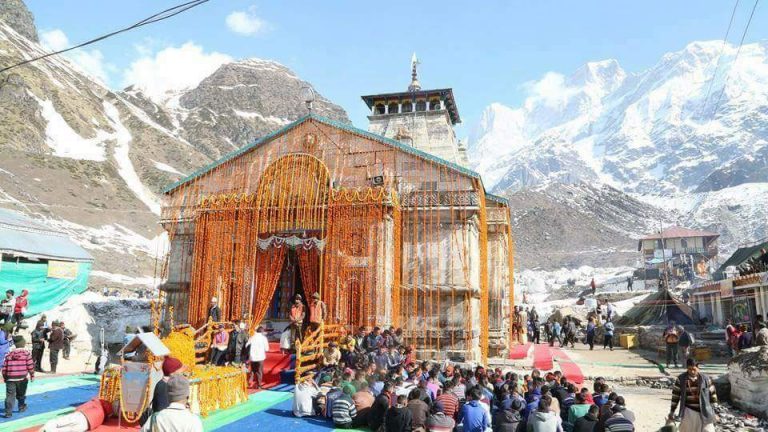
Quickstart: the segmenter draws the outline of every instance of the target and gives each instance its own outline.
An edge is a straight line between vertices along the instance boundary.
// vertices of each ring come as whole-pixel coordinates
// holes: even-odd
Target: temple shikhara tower
[[[162,222],[172,244],[164,270],[167,281],[163,286],[167,306],[173,306],[175,321],[200,326],[206,319],[211,297],[217,297],[225,320],[245,319],[254,324],[267,323],[277,329],[287,326],[290,303],[297,292],[305,299],[318,292],[330,311],[326,325],[403,327],[406,344],[414,345],[420,358],[484,361],[508,344],[510,319],[513,307],[512,266],[513,247],[508,201],[486,192],[480,175],[467,167],[467,159],[452,127],[461,121],[452,89],[422,90],[417,74],[417,61],[413,61],[408,91],[363,96],[371,111],[368,131],[310,113],[166,188]]]

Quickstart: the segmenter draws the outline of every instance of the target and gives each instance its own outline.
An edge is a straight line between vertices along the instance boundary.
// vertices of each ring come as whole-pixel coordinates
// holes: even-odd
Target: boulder
[[[728,362],[728,375],[731,387],[730,398],[733,404],[740,409],[761,418],[768,418],[768,345],[744,350]]]

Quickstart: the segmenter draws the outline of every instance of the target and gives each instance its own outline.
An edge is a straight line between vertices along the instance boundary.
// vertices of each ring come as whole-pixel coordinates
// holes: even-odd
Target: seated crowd
[[[529,376],[480,366],[473,368],[416,360],[413,349],[402,345],[402,333],[393,329],[381,331],[378,327],[368,334],[362,327],[356,335],[343,335],[339,343],[331,343],[322,355],[321,366],[314,372],[305,373],[294,390],[293,414],[298,417],[319,416],[332,419],[335,428],[361,428],[384,432],[427,431],[502,432],[609,431],[634,431],[634,414],[627,409],[624,398],[611,391],[604,379],[596,379],[593,392],[571,383],[558,371],[542,376],[540,371],[534,369]]]

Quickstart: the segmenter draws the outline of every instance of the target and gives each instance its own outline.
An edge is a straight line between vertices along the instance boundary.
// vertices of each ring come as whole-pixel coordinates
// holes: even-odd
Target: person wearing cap
[[[327,367],[334,367],[338,365],[341,358],[341,353],[336,342],[330,342],[328,347],[324,351],[322,359],[322,366]]]
[[[235,329],[230,335],[229,344],[227,349],[230,362],[234,365],[240,365],[244,359],[246,351],[245,347],[249,338],[247,331],[247,327],[246,322],[237,320],[235,323]]]
[[[153,394],[152,403],[152,411],[156,413],[166,409],[170,404],[168,389],[168,382],[173,376],[180,375],[184,372],[185,368],[181,361],[173,357],[168,356],[164,358],[162,365],[163,377],[156,385]]]
[[[311,371],[307,371],[302,374],[303,379],[295,386],[292,410],[294,416],[301,417],[313,416],[315,413],[315,400],[320,393],[320,389],[315,382]]]
[[[42,367],[42,360],[45,348],[46,333],[42,323],[38,321],[35,328],[31,333],[32,351],[32,355],[35,366],[35,372],[43,372]]]
[[[251,364],[251,371],[252,375],[249,384],[251,387],[255,386],[260,389],[262,385],[263,365],[267,353],[269,349],[269,343],[266,337],[263,333],[264,329],[262,326],[259,326],[253,336],[248,341],[246,345],[249,349],[249,357]]]
[[[59,325],[59,321],[54,320],[52,324],[50,333],[48,338],[50,355],[49,357],[50,365],[50,372],[54,375],[56,372],[59,357],[59,353],[64,347],[64,338],[63,331]]]
[[[314,331],[325,321],[327,314],[327,308],[326,304],[322,301],[318,292],[314,292],[312,296],[312,300],[309,307],[309,318],[310,330]]]
[[[305,311],[301,294],[296,294],[294,300],[289,316],[291,323],[291,339],[292,345],[297,340],[303,340],[302,327],[305,316]]]
[[[192,413],[187,406],[190,390],[189,381],[183,376],[177,374],[169,378],[167,382],[168,394],[170,402],[168,407],[157,413],[153,413],[141,429],[141,432],[203,432],[203,425],[200,417]]]
[[[23,412],[27,409],[26,400],[26,393],[28,382],[34,379],[34,362],[30,352],[25,349],[26,342],[23,336],[19,335],[13,338],[14,343],[16,348],[7,355],[2,366],[1,372],[6,385],[5,406],[5,418],[11,418],[14,405],[17,400],[19,412]]]
[[[209,308],[207,319],[215,323],[221,321],[221,310],[219,306],[217,297],[212,297],[210,302],[211,306]]]
[[[493,419],[493,432],[517,432],[520,426],[523,421],[520,413],[524,406],[523,402],[519,399],[510,398],[509,408],[502,408],[497,411]]]

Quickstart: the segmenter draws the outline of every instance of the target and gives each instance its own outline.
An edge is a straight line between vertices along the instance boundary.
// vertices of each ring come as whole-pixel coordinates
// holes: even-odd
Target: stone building
[[[246,319],[255,324],[269,321],[274,328],[287,323],[290,302],[298,292],[305,299],[318,292],[329,308],[329,322],[353,326],[402,326],[407,344],[414,344],[422,357],[483,360],[507,346],[509,319],[512,308],[512,237],[507,200],[486,193],[480,175],[466,167],[466,157],[452,130],[459,118],[451,89],[420,90],[414,63],[410,91],[363,97],[372,111],[368,132],[311,113],[167,187],[162,222],[172,242],[165,270],[167,281],[162,288],[177,320],[199,325],[206,319],[210,298],[216,296],[226,319]]]

